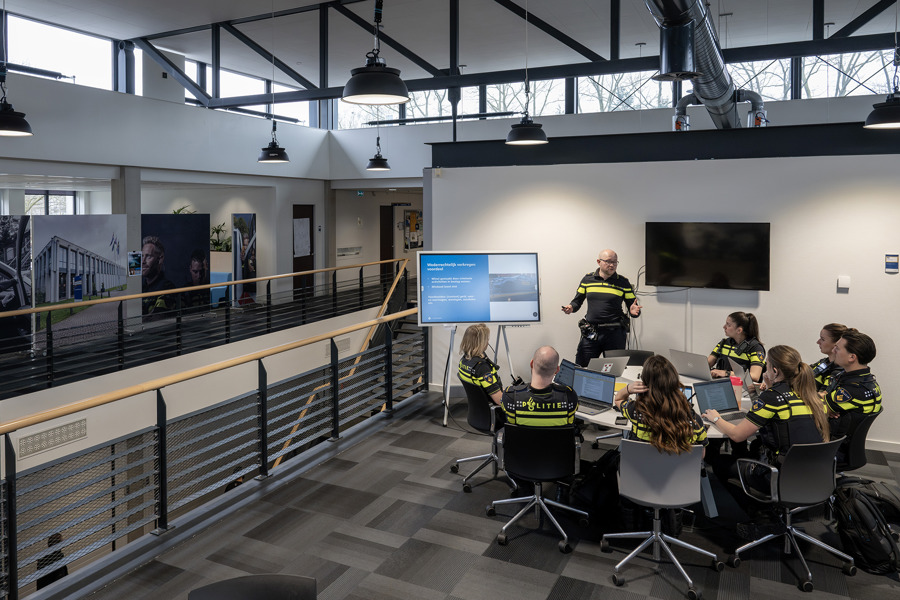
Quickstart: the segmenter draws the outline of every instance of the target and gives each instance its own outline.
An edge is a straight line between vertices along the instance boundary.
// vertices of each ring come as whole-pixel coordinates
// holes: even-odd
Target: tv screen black
[[[645,230],[646,266],[646,284],[657,286],[692,287],[726,289],[755,290],[770,290],[770,223],[721,223],[647,222]]]
[[[418,289],[419,323],[423,325],[469,323],[519,323],[540,321],[540,298],[537,253],[456,253],[418,252]]]

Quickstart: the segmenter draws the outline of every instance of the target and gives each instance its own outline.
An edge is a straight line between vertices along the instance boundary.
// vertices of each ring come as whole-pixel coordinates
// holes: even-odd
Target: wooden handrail
[[[182,293],[194,290],[201,290],[248,283],[267,281],[292,277],[310,275],[346,269],[352,269],[389,263],[398,263],[402,261],[408,262],[409,259],[390,259],[340,267],[334,267],[240,280],[195,286],[178,288],[164,291],[150,292],[83,301],[76,304],[56,304],[5,312],[0,312],[0,318],[4,318],[76,307],[80,308],[99,304],[167,295]]]
[[[171,375],[154,379],[94,396],[77,402],[22,417],[0,424],[0,436],[17,430],[114,402],[142,393],[155,390],[271,356],[367,328],[410,316],[418,313],[418,308],[409,309],[301,340],[285,344]]]

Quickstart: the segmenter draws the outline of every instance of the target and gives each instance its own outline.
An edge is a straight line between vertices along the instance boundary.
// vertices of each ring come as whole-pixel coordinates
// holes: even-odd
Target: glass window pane
[[[779,59],[768,61],[760,61],[728,64],[727,68],[737,89],[747,89],[758,93],[765,101],[780,100],[789,100],[791,96],[791,86],[790,59]]]
[[[303,102],[277,103],[274,111],[277,115],[290,117],[298,119],[298,125],[309,126],[310,120],[311,102],[305,101]],[[293,91],[300,89],[286,86],[279,84],[275,84],[274,88],[276,93],[282,92]]]
[[[802,98],[808,98],[879,94],[887,94],[892,90],[891,79],[893,75],[893,50],[853,53],[807,57],[803,58],[802,89]]]
[[[398,105],[377,106],[375,105],[359,105],[340,101],[336,103],[338,116],[338,129],[350,129],[370,127],[366,122],[381,120],[390,120],[399,118],[399,110]]]
[[[50,194],[48,200],[48,214],[53,215],[74,215],[74,194],[58,194]]]
[[[452,113],[451,105],[448,98],[448,90],[444,89],[437,90],[428,90],[410,93],[410,100],[406,105],[406,114],[407,118],[418,118],[451,115]]]
[[[25,213],[28,215],[42,215],[46,214],[45,203],[45,195],[43,194],[26,193],[24,198],[25,202]]]
[[[494,85],[486,85],[486,92],[487,112],[524,112],[524,82],[520,83],[509,83]]]
[[[135,73],[135,95],[143,96],[143,51],[137,48],[134,49]]]
[[[58,72],[75,79],[63,79],[78,84],[109,90],[112,89],[112,41],[16,17],[11,15],[8,20],[9,54],[9,62]]]
[[[461,97],[458,109],[459,115],[473,114],[477,114],[480,112],[479,107],[479,87],[466,87],[461,89]]]
[[[532,116],[547,115],[559,115],[565,113],[565,79],[556,79],[552,80],[534,81],[530,82],[530,96],[531,104],[529,112]]]
[[[668,82],[659,82],[650,78],[657,72],[643,72],[621,73],[598,76],[583,77],[577,78],[577,112],[582,113],[660,108],[672,106],[672,85]]]
[[[261,79],[250,77],[229,71],[221,70],[220,77],[220,95],[224,98],[249,95],[261,94],[265,94],[265,82]],[[266,112],[266,106],[262,104],[258,105],[244,106],[240,108],[262,112]]]

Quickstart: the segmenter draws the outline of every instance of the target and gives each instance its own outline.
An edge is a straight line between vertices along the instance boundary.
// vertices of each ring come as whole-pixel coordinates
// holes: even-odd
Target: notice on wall
[[[310,224],[310,219],[307,218],[293,219],[293,238],[294,258],[309,256],[311,253],[311,244],[309,232]]]
[[[127,255],[128,269],[128,275],[141,277],[142,255],[141,251],[128,251]]]

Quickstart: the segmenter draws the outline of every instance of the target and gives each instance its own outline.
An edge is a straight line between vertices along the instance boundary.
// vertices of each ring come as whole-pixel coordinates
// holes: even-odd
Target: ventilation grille
[[[87,423],[85,418],[80,420],[42,431],[19,439],[19,458],[29,457],[87,437]]]

